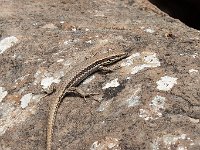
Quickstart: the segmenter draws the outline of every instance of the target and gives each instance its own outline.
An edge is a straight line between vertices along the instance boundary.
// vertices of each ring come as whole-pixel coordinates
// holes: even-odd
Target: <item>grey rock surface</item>
[[[87,98],[87,102],[77,96],[69,96],[64,99],[59,108],[54,129],[52,148],[62,150],[75,149],[106,150],[110,149],[121,150],[138,149],[153,150],[175,150],[195,150],[200,149],[200,53],[200,35],[199,31],[188,27],[176,19],[170,17],[145,0],[126,0],[122,1],[118,0],[86,1],[60,0],[56,1],[48,0],[38,1],[6,0],[0,2],[0,77],[0,150],[43,150],[46,146],[46,131],[49,108],[55,98],[54,94],[44,97],[42,91],[48,89],[54,83],[58,89],[63,77],[78,62],[83,61],[97,54],[118,50],[126,51],[130,53],[129,57],[111,66],[117,68],[114,72],[105,74],[101,73],[96,73],[84,81],[79,87],[85,91],[99,93],[93,97]],[[93,100],[98,99],[100,103]]]

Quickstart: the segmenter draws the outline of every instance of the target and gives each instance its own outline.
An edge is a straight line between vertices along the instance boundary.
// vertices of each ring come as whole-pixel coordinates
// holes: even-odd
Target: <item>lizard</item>
[[[78,64],[74,67],[66,74],[62,80],[63,81],[58,91],[58,96],[53,102],[50,108],[48,121],[47,128],[47,150],[51,150],[52,140],[53,132],[53,128],[56,116],[57,111],[60,104],[62,100],[67,94],[72,93],[80,94],[80,95],[84,97],[87,95],[82,95],[84,94],[75,88],[82,82],[82,81],[95,72],[99,70],[108,70],[105,66],[116,62],[128,56],[128,54],[127,52],[119,51],[115,51],[103,54],[97,55]]]

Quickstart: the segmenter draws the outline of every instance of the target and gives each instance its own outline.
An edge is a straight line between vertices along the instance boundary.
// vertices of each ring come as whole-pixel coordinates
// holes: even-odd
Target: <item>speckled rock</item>
[[[137,149],[154,150],[163,149],[195,150],[200,149],[200,91],[200,32],[190,28],[179,21],[170,17],[145,0],[136,0],[114,1],[110,0],[94,1],[77,1],[69,0],[47,1],[37,1],[7,0],[1,2],[0,9],[0,64],[0,150],[43,150],[46,146],[46,131],[49,108],[55,98],[55,94],[44,97],[43,91],[49,89],[53,83],[57,90],[62,82],[62,78],[76,63],[90,58],[97,54],[118,50],[129,52],[129,57],[113,65],[114,72],[108,73],[96,73],[80,84],[80,88],[89,92],[100,93],[92,97],[87,98],[87,102],[75,95],[65,97],[58,110],[55,126],[52,146],[53,150],[79,149],[102,150],[114,149],[119,150]],[[99,100],[99,103],[93,99]]]

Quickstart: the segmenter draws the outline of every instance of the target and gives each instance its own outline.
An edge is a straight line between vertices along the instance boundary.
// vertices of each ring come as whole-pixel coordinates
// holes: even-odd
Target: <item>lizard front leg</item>
[[[83,98],[84,98],[85,102],[86,101],[86,97],[93,96],[93,95],[97,95],[100,93],[87,93],[81,89],[76,87],[71,87],[67,89],[67,93],[72,93],[77,94]],[[93,98],[94,100],[99,102],[99,101]]]

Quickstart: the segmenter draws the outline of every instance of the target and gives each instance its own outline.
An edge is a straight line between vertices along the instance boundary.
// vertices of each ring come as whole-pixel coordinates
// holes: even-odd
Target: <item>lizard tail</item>
[[[57,110],[59,101],[59,99],[55,101],[51,107],[49,114],[48,124],[47,131],[47,150],[51,150],[52,141],[53,129],[54,124]]]

